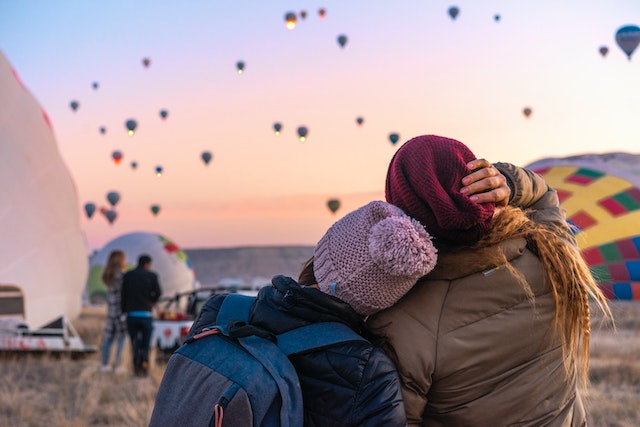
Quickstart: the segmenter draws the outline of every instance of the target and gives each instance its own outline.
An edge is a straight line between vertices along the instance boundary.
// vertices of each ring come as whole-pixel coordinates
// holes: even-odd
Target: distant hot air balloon
[[[103,126],[99,128],[100,133],[104,135],[105,133],[106,135],[106,129],[107,131],[106,127]]]
[[[448,13],[452,19],[454,21],[459,14],[459,8],[455,6],[451,6],[448,10]]]
[[[138,165],[136,161],[132,161],[130,164],[131,168],[135,170],[136,169]]]
[[[298,127],[297,131],[299,138],[300,142],[305,142],[307,134],[308,134],[308,130],[305,126],[302,126]]]
[[[390,133],[389,135],[389,139],[392,144],[394,145],[398,142],[399,138],[399,134],[397,133]]]
[[[278,122],[277,122],[273,124],[273,126],[274,132],[276,136],[280,134],[282,128],[282,124]]]
[[[163,172],[163,167],[161,166],[156,166],[155,171],[155,173],[157,177],[161,177]]]
[[[318,10],[318,14],[321,19],[324,19],[326,15],[326,10],[325,8],[321,8]]]
[[[116,150],[112,152],[112,158],[113,160],[116,165],[120,164],[121,161],[123,157],[122,151]]]
[[[357,117],[356,119],[356,123],[360,126],[362,125],[364,121],[363,117]]]
[[[285,16],[285,22],[287,29],[292,30],[295,28],[296,24],[296,14],[293,12],[287,12]]]
[[[151,205],[150,209],[154,216],[157,216],[160,210],[160,206],[156,204],[152,205]]]
[[[96,206],[94,203],[90,202],[86,203],[85,202],[84,208],[87,218],[91,219],[96,210]]]
[[[206,165],[208,165],[212,158],[212,155],[210,151],[203,151],[201,154],[201,158],[205,164]]]
[[[107,193],[106,198],[110,204],[111,206],[115,207],[118,203],[120,200],[120,194],[116,191],[111,191]]]
[[[117,217],[117,213],[115,210],[111,209],[104,211],[104,214],[110,224],[113,224]]]
[[[151,61],[150,59],[145,57],[144,59],[143,57],[142,63],[145,68],[148,68],[150,65]]]
[[[92,88],[95,90],[97,90],[99,87],[99,83],[97,82],[93,82],[92,84]]]
[[[133,136],[137,127],[137,123],[136,120],[132,119],[128,119],[125,123],[125,126],[127,130],[127,132],[129,136]]]
[[[237,72],[238,74],[242,74],[244,72],[245,64],[243,61],[238,61],[236,64]]]
[[[525,117],[528,118],[529,118],[532,113],[532,109],[529,107],[524,107],[522,111]]]
[[[339,44],[341,48],[344,48],[348,40],[346,35],[342,34],[337,37],[338,44]]]
[[[327,205],[331,212],[334,213],[339,209],[341,204],[340,200],[336,199],[330,199],[329,201],[328,199]]]
[[[300,11],[300,16],[302,19],[306,19],[307,15],[307,12],[305,10],[301,10],[303,11]]]
[[[72,110],[72,111],[76,112],[79,107],[79,102],[75,100],[73,100],[70,102],[70,106]]]
[[[494,16],[494,20],[495,22],[499,22],[501,18],[502,17],[498,14],[495,14]]]
[[[161,109],[163,110],[160,110],[159,114],[162,119],[166,119],[168,115],[168,111],[165,109]]]
[[[607,56],[609,50],[607,46],[601,46],[599,49],[599,51],[602,57],[606,57],[606,54]]]
[[[625,53],[628,57],[629,60],[631,60],[631,56],[637,47],[640,42],[640,27],[633,25],[627,25],[617,30],[615,37],[618,45]]]

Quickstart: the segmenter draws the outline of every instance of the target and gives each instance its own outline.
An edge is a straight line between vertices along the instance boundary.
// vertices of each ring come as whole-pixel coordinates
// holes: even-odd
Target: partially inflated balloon
[[[125,122],[125,126],[127,130],[128,135],[133,136],[137,127],[137,121],[133,119],[129,119]]]
[[[112,191],[108,192],[106,197],[111,206],[115,207],[120,200],[120,194],[116,191]]]
[[[274,123],[273,127],[275,135],[279,135],[281,131],[282,127],[282,124],[278,122],[277,122],[275,123]]]
[[[308,129],[304,126],[300,126],[297,130],[298,135],[301,142],[304,142],[308,133]]]
[[[640,42],[640,27],[633,25],[628,25],[620,28],[616,33],[616,41],[619,47],[623,50],[630,60],[633,53],[637,47]]]
[[[337,199],[330,199],[329,201],[328,199],[327,205],[331,212],[334,213],[340,208],[340,201]]]
[[[73,100],[70,102],[70,106],[72,110],[72,111],[76,112],[79,107],[79,102],[75,100]]]
[[[154,216],[157,216],[160,210],[160,206],[156,204],[153,204],[150,209]]]
[[[532,113],[532,109],[529,107],[524,107],[522,111],[525,117],[528,118],[529,118]]]
[[[243,61],[238,61],[236,64],[236,66],[238,74],[242,74],[244,72],[245,64]]]
[[[116,150],[112,152],[112,158],[113,160],[116,165],[120,164],[121,161],[123,157],[122,151]]]
[[[201,158],[205,164],[206,165],[208,165],[212,158],[212,155],[210,151],[203,151],[201,154]]]
[[[392,144],[394,145],[398,142],[399,138],[399,134],[395,133],[390,133],[389,135],[389,139]]]
[[[338,45],[339,43],[340,47],[344,48],[348,40],[346,35],[342,34],[337,37]]]
[[[295,28],[296,24],[296,17],[295,13],[291,12],[287,12],[285,16],[285,22],[287,29],[292,30]]]
[[[459,8],[455,6],[451,6],[448,10],[448,13],[454,21],[459,14]]]
[[[86,203],[85,202],[84,208],[87,218],[91,219],[96,210],[96,206],[94,203],[90,202]]]

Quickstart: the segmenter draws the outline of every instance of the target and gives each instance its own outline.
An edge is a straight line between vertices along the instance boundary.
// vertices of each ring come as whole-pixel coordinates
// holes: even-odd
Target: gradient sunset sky
[[[439,134],[463,141],[480,157],[524,166],[543,157],[614,151],[640,152],[640,56],[629,60],[615,43],[615,31],[626,24],[640,25],[640,1],[553,1],[549,0],[493,1],[192,1],[90,1],[0,0],[0,48],[51,118],[60,151],[76,183],[83,228],[89,250],[97,249],[121,234],[134,231],[160,232],[184,248],[256,245],[315,244],[329,226],[341,216],[372,199],[382,199],[388,161],[405,140],[420,134]],[[118,218],[111,226],[99,212],[88,220],[82,206],[88,201],[107,208],[106,193],[119,191]],[[299,15],[295,30],[285,28],[284,15],[290,11]],[[124,122],[131,117],[139,122],[135,136],[127,136]],[[333,215],[326,206],[328,198],[340,198],[343,206]],[[306,125],[309,139],[300,143],[295,130]],[[199,157],[204,149],[214,154],[208,166]],[[461,11],[454,21],[446,12],[454,4]],[[118,166],[110,156],[115,149],[124,154]],[[282,122],[282,134],[273,135],[273,122]],[[336,39],[341,33],[349,39],[342,49]],[[393,131],[401,136],[396,146],[388,140]],[[246,63],[243,75],[236,72],[237,61]],[[162,207],[157,217],[149,209],[154,203]],[[603,45],[610,49],[605,58],[597,50]],[[154,168],[160,164],[165,172],[156,178]],[[533,110],[528,120],[521,111],[527,106]],[[73,99],[80,103],[75,113],[69,105]],[[161,108],[169,112],[165,121],[159,117]],[[146,69],[141,62],[147,56],[152,62]],[[326,18],[320,19],[318,9],[326,8]],[[362,127],[355,124],[358,116],[365,118]]]

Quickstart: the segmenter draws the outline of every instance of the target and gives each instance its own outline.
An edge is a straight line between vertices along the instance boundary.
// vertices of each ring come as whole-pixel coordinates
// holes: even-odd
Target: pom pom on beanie
[[[391,306],[407,293],[420,277],[424,276],[434,268],[437,258],[437,251],[431,241],[431,237],[419,222],[409,217],[397,207],[381,201],[374,201],[348,214],[338,221],[329,229],[318,243],[314,252],[314,273],[321,291],[333,295],[350,304],[355,311],[363,315],[369,315]]]
[[[388,202],[399,207],[426,227],[434,238],[436,243],[441,242],[458,245],[470,245],[475,243],[489,231],[493,222],[494,204],[478,204],[460,192],[462,185],[462,178],[469,174],[466,164],[477,158],[468,147],[456,140],[433,135],[425,135],[416,137],[408,141],[399,148],[389,166],[386,182],[385,195]]]

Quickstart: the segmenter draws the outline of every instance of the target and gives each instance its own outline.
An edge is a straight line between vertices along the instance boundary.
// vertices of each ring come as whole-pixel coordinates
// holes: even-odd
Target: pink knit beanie
[[[434,268],[438,254],[431,242],[430,236],[419,222],[407,216],[397,207],[382,201],[374,201],[348,214],[333,224],[318,243],[314,252],[314,274],[321,290],[346,302],[357,312],[362,315],[369,315],[391,306],[407,293],[420,277],[424,276]]]
[[[385,194],[387,201],[401,208],[409,215],[421,222],[429,231],[434,238],[436,245],[440,242],[459,245],[469,245],[475,243],[489,231],[493,223],[494,204],[479,204],[470,200],[468,196],[459,192],[462,187],[462,178],[471,173],[465,165],[477,157],[463,144],[456,140],[433,135],[426,135],[413,138],[400,147],[391,162],[387,174]]]

